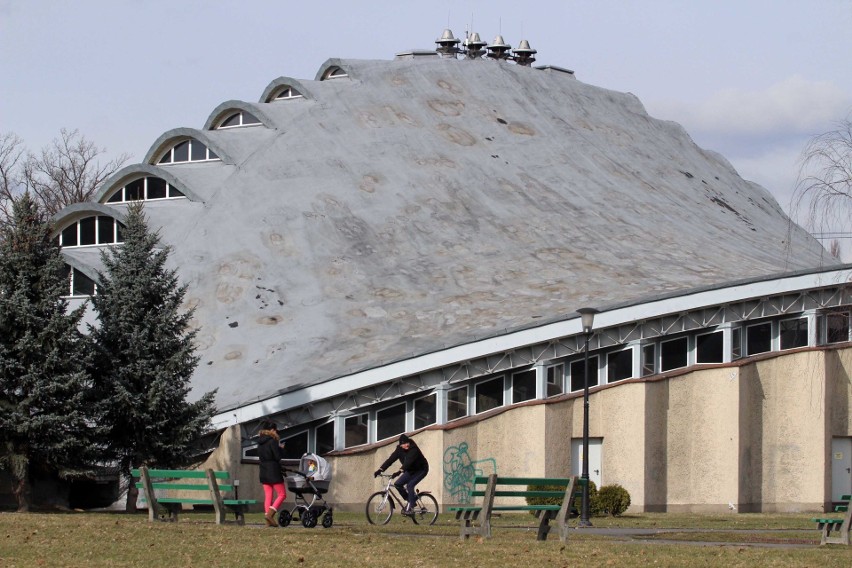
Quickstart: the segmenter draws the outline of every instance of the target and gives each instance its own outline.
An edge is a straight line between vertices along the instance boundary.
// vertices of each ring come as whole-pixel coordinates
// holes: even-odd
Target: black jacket
[[[428,462],[417,445],[414,441],[410,441],[410,446],[408,450],[404,450],[401,446],[397,446],[393,453],[389,457],[379,468],[383,471],[388,468],[394,461],[399,460],[402,465],[402,470],[406,472],[417,472],[424,471],[428,472],[429,468]]]
[[[284,479],[281,469],[280,459],[282,458],[278,440],[266,434],[262,434],[258,440],[258,455],[260,462],[259,475],[259,479],[262,484],[271,484],[282,483]]]

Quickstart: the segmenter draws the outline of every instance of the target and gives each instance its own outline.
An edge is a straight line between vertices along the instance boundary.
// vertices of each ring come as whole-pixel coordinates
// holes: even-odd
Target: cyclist
[[[407,515],[411,514],[417,498],[415,487],[429,472],[429,463],[417,445],[406,434],[402,434],[399,439],[397,448],[374,473],[374,478],[379,475],[395,461],[399,460],[402,464],[401,469],[402,473],[397,479],[394,484],[401,497],[407,500],[407,505],[401,514]]]

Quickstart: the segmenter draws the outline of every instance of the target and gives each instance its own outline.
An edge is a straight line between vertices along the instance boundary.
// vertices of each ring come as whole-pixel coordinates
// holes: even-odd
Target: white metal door
[[[842,495],[847,495],[852,494],[852,438],[844,437],[836,437],[832,439],[832,453],[831,458],[832,470],[832,488],[831,497],[833,501],[839,501]]]
[[[589,438],[589,479],[595,483],[596,487],[600,488],[602,483],[601,460],[602,438]],[[582,439],[572,439],[571,452],[571,475],[581,476],[582,471]]]

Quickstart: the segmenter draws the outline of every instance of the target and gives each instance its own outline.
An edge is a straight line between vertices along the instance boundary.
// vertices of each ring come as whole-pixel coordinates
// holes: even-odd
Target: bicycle
[[[392,474],[380,474],[385,485],[384,489],[373,493],[368,499],[366,505],[366,514],[368,522],[375,525],[383,525],[388,523],[393,516],[394,510],[397,506],[402,510],[407,503],[399,494],[391,481],[402,473],[398,472]],[[426,524],[431,525],[435,523],[439,514],[439,508],[436,498],[428,491],[422,491],[416,490],[417,497],[413,511],[409,516],[415,524]]]

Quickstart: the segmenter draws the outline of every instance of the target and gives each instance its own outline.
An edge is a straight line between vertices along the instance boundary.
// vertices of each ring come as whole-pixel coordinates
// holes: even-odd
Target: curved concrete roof
[[[196,308],[200,362],[194,382],[196,392],[218,388],[218,406],[231,407],[356,371],[515,329],[571,316],[578,307],[637,302],[643,298],[832,264],[820,244],[789,220],[767,190],[746,181],[719,155],[697,147],[680,125],[650,117],[635,96],[587,85],[572,76],[496,61],[416,58],[390,61],[327,60],[316,76],[337,65],[351,74],[348,79],[305,82],[314,100],[261,103],[276,129],[257,127],[219,131],[171,130],[153,144],[149,157],[175,135],[198,136],[235,163],[176,164],[166,167],[205,203],[161,203],[147,209],[151,223],[173,249],[171,261],[188,287],[187,302]]]

